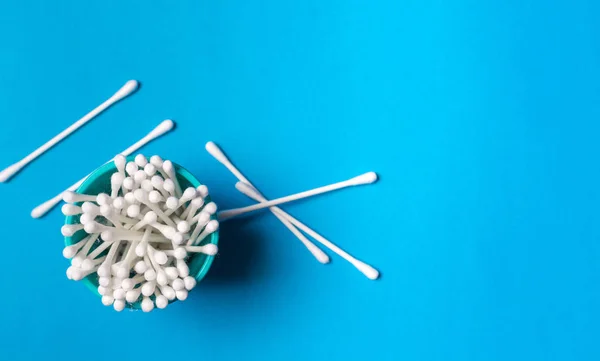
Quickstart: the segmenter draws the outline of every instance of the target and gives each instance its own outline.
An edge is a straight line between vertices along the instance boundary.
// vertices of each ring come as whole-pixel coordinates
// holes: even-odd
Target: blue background
[[[201,1],[78,1],[4,1],[0,8],[0,167],[14,163],[104,100],[130,78],[142,81],[141,91],[112,108],[32,164],[8,184],[0,184],[2,240],[0,271],[0,360],[206,359],[215,360],[599,360],[600,303],[599,222],[600,41],[598,1],[351,1]],[[221,209],[252,204],[233,189],[234,177],[203,150],[208,139],[219,143],[238,167],[271,199],[375,170],[382,176],[376,185],[345,190],[283,207],[340,246],[383,271],[381,280],[372,282],[334,254],[330,265],[320,266],[303,247],[271,214],[263,213],[222,224],[221,252],[208,276],[185,301],[151,314],[112,311],[79,284],[66,280],[60,230],[63,218],[57,209],[40,221],[29,218],[29,211],[134,142],[165,118],[177,120],[177,130],[143,149],[145,155],[158,153],[187,167],[208,185]]]

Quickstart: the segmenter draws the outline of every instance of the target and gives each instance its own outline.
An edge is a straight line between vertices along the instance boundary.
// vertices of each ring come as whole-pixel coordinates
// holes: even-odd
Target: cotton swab
[[[165,120],[149,133],[121,153],[120,154],[124,156],[128,156],[143,146],[164,134],[172,130],[175,124],[172,120]],[[36,207],[31,213],[32,218],[39,218],[45,214],[57,204],[61,201],[64,192],[61,192],[60,194]],[[75,192],[79,187],[87,178],[87,176],[82,179],[67,189],[67,191]]]
[[[136,90],[138,86],[138,82],[135,80],[130,80],[110,98],[79,120],[74,123],[43,145],[21,160],[0,172],[0,182],[5,182],[18,172],[29,163],[54,146],[84,125],[100,113],[109,107],[113,104],[126,97]]]
[[[366,276],[370,279],[374,280],[379,277],[379,272],[371,266],[355,258],[312,230],[296,219],[288,214],[286,214],[285,218],[306,233],[352,264],[353,265]],[[237,189],[249,197],[260,202],[259,197],[256,191],[249,187],[242,187]],[[276,210],[277,213],[284,216],[284,211]]]
[[[319,262],[325,264],[329,262],[329,257],[320,249],[310,241],[289,222],[283,217],[275,212],[275,210],[280,209],[277,207],[271,207],[270,210],[304,245]],[[249,180],[239,171],[222,151],[214,142],[208,142],[205,147],[208,152],[218,161],[222,164],[237,178],[241,181],[251,185]],[[261,201],[266,201],[267,199],[257,192],[260,197]],[[199,189],[199,193],[201,193]]]
[[[218,215],[220,221],[230,218],[249,212],[297,200],[336,190],[347,187],[373,183],[378,180],[375,172],[369,172],[348,180],[310,190],[273,200],[245,207],[229,210],[221,211]],[[236,187],[248,187],[248,184],[243,182],[236,183]]]

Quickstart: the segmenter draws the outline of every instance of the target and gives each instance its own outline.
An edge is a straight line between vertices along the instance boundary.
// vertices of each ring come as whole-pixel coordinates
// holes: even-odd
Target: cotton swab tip
[[[152,300],[148,297],[144,297],[142,302],[141,304],[143,312],[149,312],[153,310],[154,308],[154,304]]]
[[[130,80],[126,82],[124,86],[119,89],[111,98],[113,101],[117,101],[122,99],[133,93],[138,87],[140,83],[136,80]]]
[[[203,253],[208,254],[206,255],[212,256],[216,255],[218,252],[218,248],[216,245],[212,244],[207,244],[201,247],[203,247]]]
[[[113,161],[118,171],[122,174],[124,173],[127,161],[125,156],[121,154],[118,154],[114,159]]]
[[[224,164],[229,163],[229,161],[222,151],[221,150],[214,142],[210,141],[206,143],[205,148],[209,154],[210,154],[216,159],[220,162]]]
[[[149,139],[150,138],[155,138],[173,129],[175,124],[172,120],[168,119],[166,120],[165,120],[158,126],[152,131],[148,134]]]
[[[378,279],[380,274],[376,269],[369,265],[363,262],[356,260],[355,261],[351,263],[369,279],[374,280]]]
[[[0,183],[4,183],[14,175],[22,168],[19,163],[17,163],[8,167],[2,171],[0,173]]]
[[[349,184],[354,185],[370,184],[375,182],[379,179],[378,178],[377,174],[374,172],[368,172],[366,173],[361,175],[353,178],[348,181]]]

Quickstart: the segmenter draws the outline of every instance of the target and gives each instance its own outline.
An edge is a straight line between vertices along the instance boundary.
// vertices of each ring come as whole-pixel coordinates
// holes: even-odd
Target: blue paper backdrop
[[[0,4],[0,168],[18,160],[100,103],[130,78],[143,82],[140,92],[110,109],[0,188],[2,243],[0,270],[0,359],[5,360],[462,360],[599,360],[600,305],[599,224],[600,38],[598,1],[353,1],[202,1],[5,1]],[[273,198],[345,179],[374,169],[382,176],[377,185],[350,189],[290,205],[286,209],[351,253],[379,268],[384,276],[377,282],[369,281],[337,256],[328,266],[319,265],[302,246],[271,214],[261,213],[222,225],[221,252],[208,276],[186,301],[152,314],[117,312],[105,307],[81,285],[66,280],[60,229],[63,218],[56,210],[40,221],[29,218],[29,211],[129,145],[167,117],[176,120],[179,129],[142,150],[147,155],[158,153],[183,165],[208,185],[221,209],[252,204],[233,189],[234,177],[204,152],[205,141],[215,140],[266,196]]]

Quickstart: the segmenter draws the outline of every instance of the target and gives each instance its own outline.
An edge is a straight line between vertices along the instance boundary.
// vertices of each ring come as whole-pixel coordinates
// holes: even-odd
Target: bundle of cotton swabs
[[[71,265],[67,270],[67,278],[78,281],[94,273],[98,276],[98,291],[102,296],[102,303],[119,311],[140,301],[142,310],[147,313],[156,307],[162,309],[175,299],[185,300],[190,290],[196,286],[196,280],[189,275],[188,259],[192,253],[202,253],[212,256],[218,252],[217,245],[209,243],[201,245],[220,226],[214,216],[217,208],[214,202],[204,203],[209,191],[205,185],[182,190],[177,180],[173,163],[154,156],[149,159],[142,155],[136,156],[134,162],[127,162],[125,156],[119,155],[114,160],[117,170],[111,177],[111,192],[91,196],[67,191],[62,199],[67,203],[62,207],[63,214],[72,216],[80,215],[78,224],[63,225],[62,234],[68,238],[81,230],[88,235],[76,243],[65,247],[62,255],[71,260]]]

